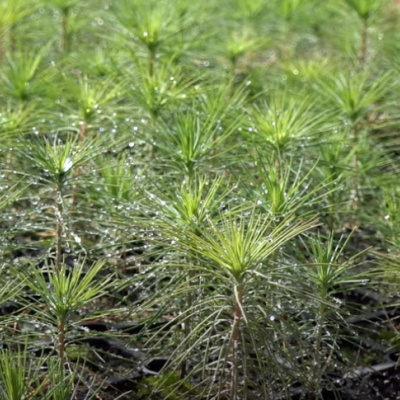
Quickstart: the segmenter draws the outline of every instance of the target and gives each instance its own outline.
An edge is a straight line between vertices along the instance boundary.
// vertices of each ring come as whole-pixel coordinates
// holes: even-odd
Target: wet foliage
[[[184,0],[0,0],[0,398],[6,400],[141,400],[398,399],[400,374],[397,368],[400,346],[400,224],[399,158],[400,4],[396,0],[206,0],[199,2]]]

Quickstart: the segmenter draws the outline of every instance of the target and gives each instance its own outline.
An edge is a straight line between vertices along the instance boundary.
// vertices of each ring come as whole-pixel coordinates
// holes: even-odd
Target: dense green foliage
[[[0,395],[3,400],[142,399],[288,399],[299,384],[308,399],[322,399],[324,390],[332,390],[335,380],[368,363],[359,350],[349,351],[347,345],[377,334],[352,324],[367,309],[348,300],[355,292],[375,292],[382,300],[372,306],[379,310],[399,292],[400,196],[397,179],[400,168],[399,104],[400,72],[400,5],[394,0],[67,0],[0,0],[0,335],[3,345],[0,356]],[[399,334],[393,324],[384,327],[386,349],[398,345]],[[150,368],[154,360],[164,360],[161,368]],[[116,383],[122,377],[131,384],[120,388]],[[107,349],[92,343],[108,342]]]

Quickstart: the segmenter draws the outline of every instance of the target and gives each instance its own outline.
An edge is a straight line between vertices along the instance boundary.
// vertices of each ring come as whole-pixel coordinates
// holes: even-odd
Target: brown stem
[[[84,122],[81,129],[80,134],[80,140],[82,143],[85,139],[89,128],[87,123],[84,120]]]
[[[359,55],[358,59],[360,67],[364,69],[366,61],[367,56],[368,46],[368,22],[369,21],[365,20],[363,22],[363,26],[361,34],[361,43]]]
[[[321,362],[322,340],[324,323],[325,321],[325,304],[321,302],[326,300],[322,296],[321,300],[319,314],[318,322],[318,326],[316,338],[315,352],[316,370],[316,374],[314,382],[314,393],[316,397],[320,386],[321,373],[324,369]]]
[[[326,320],[326,314],[327,308],[326,304],[328,296],[328,292],[326,287],[322,287],[320,290],[320,303],[317,322],[318,326],[316,338],[315,351],[315,364],[316,362],[315,371],[313,385],[313,392],[310,397],[315,400],[320,398],[320,394],[321,382],[323,376],[329,368],[334,348],[332,348],[325,361],[323,362],[322,356],[321,352],[323,351],[322,344],[323,346],[323,331],[325,326]]]
[[[358,130],[356,126],[354,126],[352,130],[353,141],[353,145],[355,150],[353,159],[354,181],[354,189],[355,197],[353,206],[355,211],[358,211],[360,208],[361,197],[360,194],[360,190],[359,185],[360,187],[359,176],[359,159],[358,152],[359,138],[359,134]]]
[[[243,305],[243,293],[241,285],[236,287],[237,295],[235,298],[235,305],[233,317],[232,347],[232,364],[231,387],[231,400],[237,400],[238,396],[238,351],[240,336],[240,327],[241,321],[243,317],[242,309]]]
[[[81,130],[79,134],[79,139],[81,143],[85,140],[87,134],[89,129],[89,127],[86,121],[84,121]],[[72,197],[71,204],[74,205],[77,203],[77,185],[75,184],[72,189]],[[79,176],[82,172],[82,168],[78,167],[75,172],[75,178]]]
[[[148,68],[148,72],[150,77],[153,77],[155,72],[155,52],[152,48],[152,50],[149,50]]]
[[[60,50],[61,52],[65,52],[67,50],[68,46],[68,31],[69,13],[69,9],[66,9],[62,11],[62,18],[61,33],[60,46]]]
[[[156,112],[152,110],[150,121],[152,133],[152,141],[150,153],[150,158],[154,160],[155,154],[155,145],[153,144],[155,141],[155,130]],[[148,69],[148,73],[151,80],[153,80],[153,79],[155,72],[155,55],[156,57],[155,49],[151,48],[150,50],[149,48]]]
[[[335,202],[333,198],[334,196],[330,195],[332,196],[328,196],[332,199],[329,202],[329,228],[332,233],[335,229],[335,219],[334,215],[335,211],[335,207],[332,205],[336,203]]]
[[[153,159],[155,158],[156,144],[155,146],[156,140],[156,131],[155,133],[156,125],[156,115],[155,113],[151,113],[150,122],[150,127],[152,136],[152,140],[150,152],[150,158]]]
[[[230,71],[232,79],[233,83],[234,82],[236,78],[237,62],[238,58],[235,56],[234,55],[231,59],[231,63],[230,67],[231,67]]]
[[[56,194],[57,198],[56,200],[57,204],[57,215],[56,238],[56,255],[55,268],[57,275],[59,275],[61,268],[62,246],[63,224],[63,215],[64,209],[63,211],[62,194],[61,189],[59,189]]]
[[[276,153],[275,163],[276,173],[277,182],[280,183],[281,173],[281,166],[280,153],[278,150]]]
[[[66,333],[65,328],[65,323],[64,319],[59,321],[58,330],[58,345],[59,355],[61,367],[63,367],[65,363],[65,337]]]
[[[181,364],[180,376],[180,380],[183,380],[184,379],[186,375],[186,371],[187,363],[186,359],[184,359]]]

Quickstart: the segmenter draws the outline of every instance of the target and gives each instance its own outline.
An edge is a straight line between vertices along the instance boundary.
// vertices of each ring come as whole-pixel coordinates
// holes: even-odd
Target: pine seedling
[[[151,194],[152,204],[156,206],[161,212],[157,212],[158,219],[155,223],[156,227],[166,228],[165,232],[172,233],[168,230],[178,228],[183,232],[188,231],[200,237],[207,224],[208,218],[214,218],[218,215],[223,203],[231,191],[229,187],[223,184],[223,177],[215,178],[210,184],[207,177],[194,176],[190,181],[183,182],[178,193],[171,192],[168,196],[162,195],[156,198]],[[201,291],[201,280],[194,271],[190,270],[186,272],[187,288],[187,294],[184,309],[191,309],[197,302],[198,292]],[[188,339],[191,331],[194,316],[190,315],[184,320],[184,340]],[[186,375],[187,362],[183,359],[181,367],[180,376],[182,380]],[[192,252],[188,252],[184,257],[196,264],[196,254]],[[167,234],[164,239],[174,243],[176,237]],[[186,345],[190,348],[190,342]]]
[[[86,75],[79,78],[76,84],[65,76],[66,87],[71,96],[70,103],[71,113],[76,114],[80,121],[81,126],[79,134],[80,141],[85,140],[86,136],[93,125],[97,123],[112,118],[107,112],[108,108],[112,107],[118,100],[124,96],[124,93],[120,86],[114,84],[112,79],[98,80],[91,81]]]
[[[3,192],[18,173],[31,182],[27,195],[2,211],[1,255],[5,262],[0,301],[4,312],[14,305],[13,279],[8,286],[8,272],[34,257],[35,265],[22,271],[37,288],[26,287],[18,302],[27,308],[16,312],[21,323],[8,330],[10,318],[2,320],[5,343],[13,349],[27,330],[36,355],[38,346],[56,344],[33,386],[47,382],[41,393],[31,392],[22,396],[46,400],[70,400],[76,397],[127,397],[110,387],[115,375],[137,366],[149,374],[150,360],[122,360],[112,346],[103,352],[89,351],[103,364],[97,372],[79,362],[74,376],[73,344],[86,336],[82,320],[94,309],[124,304],[129,327],[106,318],[104,339],[117,335],[167,362],[157,377],[142,380],[144,390],[136,393],[138,397],[251,400],[293,396],[291,383],[303,384],[303,397],[321,397],[337,383],[329,380],[330,373],[340,372],[349,352],[339,346],[349,333],[345,323],[347,307],[335,298],[358,283],[345,282],[358,273],[352,262],[335,276],[347,259],[343,246],[338,237],[312,236],[312,215],[331,216],[329,231],[348,227],[355,217],[366,223],[357,236],[357,247],[376,241],[387,244],[396,259],[398,192],[386,180],[396,178],[398,153],[396,95],[397,79],[384,72],[393,67],[395,41],[387,43],[387,36],[397,37],[395,6],[364,11],[379,0],[228,0],[196,2],[189,0],[42,0],[37,13],[3,29],[4,9],[31,11],[32,0],[0,0],[0,32],[3,47],[2,80],[0,134]],[[77,252],[87,253],[91,260],[102,253],[119,274],[124,286],[114,294],[77,308],[65,296],[68,317],[53,305],[64,301],[48,299],[59,286],[71,288],[72,264],[81,267]],[[49,48],[32,75],[28,74],[38,52],[54,32],[63,54]],[[369,71],[365,69],[373,54],[374,37],[387,58],[375,57]],[[350,51],[359,56],[359,65],[352,71],[346,65]],[[102,269],[89,285],[89,290],[110,273]],[[107,393],[100,393],[98,373],[108,382]],[[110,371],[109,359],[119,357],[118,370]],[[354,216],[353,200],[360,199],[359,215]],[[78,27],[84,27],[76,44],[71,42]],[[82,383],[93,380],[82,395]],[[234,72],[229,75],[224,66],[230,63]],[[126,142],[120,155],[118,139]],[[396,278],[388,273],[381,281]],[[58,81],[50,71],[58,71]],[[87,271],[83,268],[79,283]],[[238,88],[243,77],[247,82]]]
[[[328,193],[326,197],[327,205],[329,230],[334,231],[339,215],[348,211],[346,205],[348,202],[348,192],[351,191],[353,156],[355,149],[351,147],[351,138],[349,138],[346,131],[339,131],[335,129],[330,137],[320,143],[319,147],[320,159],[317,167],[316,172],[320,174],[320,179],[325,182]]]
[[[207,85],[205,92],[200,95],[198,107],[201,112],[202,113],[209,116],[210,120],[217,119],[228,122],[230,120],[237,118],[237,116],[243,113],[243,108],[248,98],[247,83],[241,85],[234,89],[232,87],[232,81],[228,81],[228,82],[216,85],[216,84],[209,87]]]
[[[28,347],[26,345],[23,350],[19,349],[16,353],[8,350],[0,350],[0,394],[4,400],[38,399],[49,400],[71,400],[77,394],[73,384],[76,374],[74,370],[71,374],[67,374],[64,368],[60,368],[60,363],[52,357],[33,359],[29,353]],[[46,374],[40,372],[46,368]]]
[[[365,66],[369,50],[368,35],[368,30],[370,26],[372,20],[378,13],[384,3],[384,0],[345,0],[349,7],[356,13],[362,24],[361,38],[358,59],[360,67],[364,68]]]
[[[355,74],[339,72],[335,76],[324,79],[317,88],[322,96],[331,102],[331,103],[342,116],[347,119],[352,129],[358,124],[366,121],[371,107],[383,100],[391,88],[391,73],[389,72],[381,75],[376,78],[372,77],[371,72],[367,71],[361,73]]]
[[[360,185],[360,172],[362,168],[360,164],[360,149],[363,144],[362,137],[362,133],[368,130],[368,116],[372,107],[378,108],[380,103],[391,89],[390,84],[391,73],[387,73],[370,82],[370,72],[364,72],[353,76],[347,74],[339,73],[336,77],[327,79],[320,83],[319,90],[322,95],[327,99],[331,101],[331,103],[342,116],[347,124],[351,135],[354,149],[353,166],[353,170],[355,175],[354,190],[354,205],[355,209],[359,209],[361,200]]]
[[[130,157],[125,154],[121,154],[117,159],[111,159],[107,157],[100,159],[97,163],[99,173],[102,179],[102,188],[103,196],[100,197],[99,201],[109,201],[119,209],[119,206],[131,204],[138,198],[138,192],[137,183],[138,179],[141,179],[141,171],[137,172],[133,170],[133,163]]]
[[[230,61],[232,73],[232,76],[235,77],[238,64],[240,59],[244,57],[245,55],[255,51],[261,50],[265,45],[265,40],[257,38],[255,34],[249,29],[244,29],[240,31],[235,30],[229,34],[226,45],[227,53],[228,60]]]
[[[238,399],[241,391],[242,379],[246,380],[246,376],[240,376],[240,372],[249,360],[245,358],[248,351],[241,341],[242,335],[242,325],[248,326],[247,302],[252,303],[250,295],[253,277],[257,276],[266,279],[266,284],[274,285],[268,273],[269,260],[275,251],[299,235],[315,226],[315,221],[311,221],[299,223],[289,218],[276,225],[274,219],[268,216],[260,216],[253,212],[248,218],[235,216],[221,217],[220,223],[214,224],[211,220],[208,228],[203,230],[201,237],[189,231],[184,231],[171,230],[171,235],[174,234],[177,240],[176,248],[196,254],[206,279],[213,279],[233,295],[230,300],[220,297],[220,291],[214,294],[218,298],[214,299],[220,310],[226,310],[227,304],[221,301],[229,301],[232,305],[232,326],[229,343],[223,342],[224,348],[219,351],[225,355],[226,346],[232,347],[230,359],[232,367],[230,380],[231,398]],[[211,334],[204,324],[209,323],[207,317],[198,326],[193,328],[191,337],[197,332],[201,333],[198,343],[195,339],[191,348],[198,348],[205,335]],[[212,304],[212,293],[203,304],[208,303],[209,308]],[[264,265],[267,269],[265,274],[259,272],[260,265]],[[222,368],[223,361],[219,359],[217,368]],[[214,321],[217,316],[211,313]],[[214,344],[217,340],[214,336],[213,340]],[[257,325],[252,324],[251,330]]]
[[[233,18],[236,20],[255,23],[263,16],[263,12],[265,12],[265,2],[262,0],[233,0],[234,5],[231,9]]]
[[[307,41],[311,44],[312,33],[310,30],[312,24],[318,21],[313,11],[321,6],[321,4],[312,0],[281,0],[277,1],[271,1],[269,12],[275,17],[269,21],[272,26],[272,33],[274,36],[274,43],[278,42],[278,52],[279,58],[283,61],[294,59],[299,48],[303,41]],[[300,52],[299,57],[303,56]]]
[[[126,84],[132,89],[132,98],[136,108],[140,117],[142,117],[150,132],[149,142],[151,147],[150,156],[154,159],[157,143],[157,132],[158,124],[162,115],[173,106],[183,103],[190,94],[189,90],[194,80],[183,77],[181,69],[169,63],[162,64],[157,70],[150,74],[141,60],[136,57],[136,65],[137,69],[135,74],[127,70],[122,70],[128,77]]]
[[[304,5],[308,1],[300,0],[284,0],[280,2],[280,4],[279,13],[284,20],[290,21],[299,11],[300,7]]]
[[[303,101],[292,97],[278,95],[272,98],[269,103],[256,107],[253,112],[254,123],[250,133],[245,133],[258,145],[267,146],[271,148],[275,155],[276,165],[279,170],[280,160],[289,151],[302,142],[309,141],[319,136],[331,123],[331,114],[314,112],[315,102],[311,99],[306,97]]]
[[[91,224],[95,226],[95,234],[101,238],[101,242],[97,243],[95,247],[103,253],[106,249],[117,248],[121,257],[120,261],[125,269],[127,265],[127,255],[133,251],[132,247],[136,241],[142,243],[141,228],[147,215],[153,215],[153,210],[149,211],[144,203],[143,188],[148,180],[148,174],[145,166],[138,165],[134,157],[125,152],[115,157],[106,155],[96,160],[96,174],[88,182],[80,201],[81,209],[90,204],[90,213],[95,207],[95,214]],[[108,250],[108,258],[111,252]],[[101,214],[99,219],[99,209]]]
[[[56,331],[56,342],[58,345],[58,355],[61,365],[64,365],[66,358],[66,347],[68,343],[68,332],[75,323],[79,322],[76,313],[95,300],[104,295],[111,285],[112,275],[109,275],[100,279],[99,275],[104,267],[104,262],[97,262],[86,271],[84,260],[80,260],[75,265],[71,271],[65,264],[61,264],[58,270],[49,267],[42,270],[30,268],[28,279],[25,272],[21,277],[22,282],[27,285],[34,294],[40,296],[40,301],[46,305],[47,311],[37,308],[37,312],[44,323],[48,323],[55,327]]]
[[[66,183],[71,181],[74,177],[74,170],[87,164],[100,155],[112,149],[117,152],[124,140],[116,140],[113,142],[103,136],[97,135],[80,142],[77,135],[67,134],[63,139],[61,134],[54,137],[52,141],[45,137],[36,138],[32,143],[31,152],[28,157],[36,167],[45,173],[39,180],[48,183],[52,183],[56,185],[57,190],[61,189]]]
[[[157,197],[151,194],[150,196],[152,209],[155,206],[160,210],[156,212],[158,218],[154,225],[158,229],[166,226],[166,232],[171,233],[169,229],[178,229],[184,232],[188,231],[201,237],[203,230],[208,224],[208,219],[215,219],[223,206],[224,202],[232,191],[232,189],[225,185],[223,177],[218,177],[209,182],[209,178],[196,176],[189,181],[183,182],[179,191],[161,195]],[[187,288],[187,294],[184,309],[191,309],[197,301],[197,297],[196,292],[202,289],[197,274],[190,270],[186,272]],[[193,316],[189,315],[184,322],[184,339],[187,340],[191,332],[192,322]],[[186,360],[183,360],[181,367],[180,376],[182,380],[186,375]],[[196,254],[189,251],[185,257],[195,263]],[[175,236],[171,237],[167,235],[163,237],[172,243],[176,240]]]
[[[47,0],[47,4],[55,8],[60,12],[62,17],[61,19],[60,38],[60,42],[59,46],[60,52],[64,52],[68,50],[69,44],[69,30],[70,14],[72,9],[78,4],[78,0]]]
[[[196,173],[201,174],[205,172],[205,168],[215,164],[214,160],[221,158],[235,146],[229,140],[238,129],[243,113],[241,106],[244,100],[241,96],[244,92],[243,86],[234,92],[228,83],[215,90],[211,89],[204,98],[192,103],[193,107],[175,114],[174,118],[165,119],[160,127],[159,138],[159,148],[166,155],[165,159],[167,164],[172,166],[175,170],[181,172],[189,181]]]
[[[190,63],[198,57],[209,57],[208,51],[210,50],[206,43],[214,38],[214,31],[211,27],[209,15],[212,4],[194,3],[186,0],[175,2],[176,14],[182,22],[181,27],[172,40],[167,41],[163,47],[163,52],[159,55],[166,60],[170,60],[176,66],[180,65],[186,68],[190,67]],[[197,74],[198,69],[195,66]]]
[[[228,140],[233,133],[237,130],[240,116],[235,120],[225,123],[211,114],[201,116],[193,112],[182,112],[176,115],[173,126],[167,121],[160,131],[158,148],[166,155],[166,163],[170,165],[178,172],[183,174],[190,181],[196,173],[204,173],[206,168],[212,164],[214,159],[228,152],[230,148],[227,144]]]
[[[30,394],[30,389],[27,380],[28,365],[27,364],[27,351],[23,353],[19,350],[16,356],[9,351],[2,350],[0,353],[0,389],[1,397],[5,400],[21,400]]]
[[[336,327],[345,324],[343,307],[341,301],[336,298],[337,293],[354,290],[358,287],[364,286],[369,280],[368,271],[361,272],[359,259],[366,250],[358,253],[349,258],[345,256],[344,252],[351,238],[352,233],[345,238],[341,237],[337,243],[332,232],[325,241],[320,235],[311,238],[310,247],[306,245],[310,254],[308,262],[298,271],[301,276],[300,281],[307,286],[306,291],[316,294],[315,309],[315,326],[314,330],[315,344],[313,361],[316,367],[311,369],[312,373],[308,383],[315,396],[319,398],[322,386],[322,380],[335,360],[336,353],[339,349],[337,344],[340,333]]]
[[[78,398],[82,395],[79,390],[82,385],[84,380],[79,374],[79,363],[67,370],[61,366],[59,360],[53,357],[49,357],[46,363],[47,365],[47,369],[46,380],[48,384],[48,387],[40,393],[43,400],[72,400]],[[94,400],[99,398],[99,388],[96,388],[88,387],[88,393],[86,393],[84,398],[88,400]]]
[[[42,90],[41,83],[41,75],[39,71],[40,64],[45,56],[48,49],[47,46],[38,51],[32,52],[19,52],[15,54],[7,56],[7,63],[4,67],[0,75],[2,81],[4,85],[6,94],[21,104],[24,104],[29,101],[35,100]]]
[[[150,119],[155,122],[161,114],[162,111],[169,105],[175,104],[182,100],[186,99],[192,80],[184,78],[181,69],[173,66],[169,63],[162,64],[156,73],[150,75],[145,69],[141,61],[136,63],[138,75],[135,76],[131,75],[134,92],[132,93],[135,101],[147,114]]]
[[[31,398],[39,395],[46,384],[46,379],[41,384],[39,381],[39,377],[35,376],[45,360],[41,360],[35,365],[31,359],[28,359],[29,356],[27,346],[23,350],[19,349],[16,353],[9,350],[0,350],[0,395],[3,400],[18,400]]]
[[[78,66],[90,78],[89,83],[91,83],[95,86],[97,86],[94,80],[100,78],[105,80],[105,87],[109,84],[115,76],[116,69],[115,62],[120,52],[109,44],[110,45],[99,45],[94,48],[93,52],[90,53],[90,57],[82,58],[82,54],[78,53],[72,53],[69,57],[72,66]]]
[[[77,136],[69,134],[63,142],[57,135],[52,142],[45,138],[37,138],[32,144],[28,158],[31,160],[34,167],[42,173],[38,176],[43,185],[49,185],[52,192],[53,199],[55,198],[56,251],[55,260],[55,265],[56,271],[60,271],[62,259],[63,238],[66,234],[66,221],[68,213],[66,203],[67,198],[77,192],[67,193],[67,184],[73,182],[74,179],[80,179],[76,171],[86,165],[100,155],[104,153],[111,148],[118,148],[118,143],[114,144],[106,137],[92,137],[81,142]],[[22,156],[26,157],[25,151]]]
[[[251,185],[243,184],[244,189],[248,196],[249,200],[256,202],[258,207],[265,213],[278,221],[288,215],[294,214],[305,217],[307,215],[319,213],[315,206],[336,189],[332,187],[328,187],[327,182],[322,182],[317,184],[313,182],[312,175],[318,163],[314,164],[308,172],[303,174],[302,162],[296,168],[298,172],[295,172],[291,162],[283,165],[274,163],[260,156],[256,162],[257,167],[256,174],[248,170],[248,173]]]
[[[4,67],[2,72],[0,72],[0,79],[5,85],[4,93],[16,101],[16,104],[11,104],[7,100],[7,109],[0,113],[0,132],[3,139],[13,139],[13,146],[17,146],[20,143],[19,136],[25,135],[27,126],[35,119],[34,115],[40,112],[36,109],[37,97],[41,92],[42,88],[38,70],[45,53],[45,48],[39,54],[27,53],[18,53],[12,57],[8,54],[7,59],[9,65]],[[7,170],[11,170],[13,162],[12,151],[7,154]]]
[[[50,387],[42,395],[44,400],[69,400],[73,399],[76,394],[74,388],[75,371],[71,374],[67,373],[62,363],[52,357],[50,357],[47,363],[48,364],[47,379],[50,385]]]
[[[174,4],[164,0],[160,1],[148,0],[149,1],[137,0],[121,0],[114,10],[117,18],[123,28],[136,43],[140,50],[144,50],[147,54],[146,59],[148,76],[151,77],[156,74],[156,65],[157,55],[165,50],[165,46],[175,38],[183,33],[183,31],[189,27],[192,20]],[[133,48],[136,55],[138,53],[137,49]]]
[[[180,190],[161,194],[158,197],[151,193],[150,198],[153,199],[152,207],[155,206],[159,209],[159,223],[169,226],[178,226],[184,231],[189,230],[201,236],[202,229],[207,223],[208,218],[214,219],[220,211],[232,190],[234,190],[224,183],[225,179],[221,176],[212,179],[208,177],[195,175],[190,181],[184,181],[181,185]]]
[[[26,18],[35,11],[37,5],[35,5],[30,1],[28,5],[25,0],[1,0],[0,3],[0,66],[2,63],[4,54],[7,52],[6,43],[6,36],[9,35],[11,43],[14,40],[12,31],[15,26]],[[8,49],[10,52],[11,48]]]
[[[381,0],[345,0],[345,4],[346,3],[356,12],[360,19],[365,20],[367,20],[373,17],[374,13],[381,8],[384,2]]]

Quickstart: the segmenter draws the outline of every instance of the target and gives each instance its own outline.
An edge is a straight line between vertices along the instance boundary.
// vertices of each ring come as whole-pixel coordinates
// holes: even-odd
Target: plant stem
[[[155,72],[155,62],[156,54],[154,49],[150,49],[149,51],[148,66],[148,70],[149,76],[152,78],[154,76]]]
[[[367,57],[368,45],[368,21],[369,20],[365,19],[363,21],[363,25],[361,35],[361,43],[359,55],[358,59],[360,68],[364,68],[365,67],[366,57]]]
[[[321,364],[322,364],[321,356],[323,335],[323,331],[325,323],[326,307],[325,303],[327,295],[326,287],[322,287],[320,291],[320,301],[318,317],[317,323],[318,327],[316,335],[315,353],[316,369],[316,373],[314,376],[314,386],[313,391],[316,399],[318,395],[322,374],[325,369]]]
[[[69,14],[69,10],[67,7],[66,9],[62,10],[62,20],[61,31],[60,50],[61,52],[65,52],[67,50],[68,46],[68,30]]]
[[[89,129],[89,124],[85,121],[84,121],[81,129],[79,135],[79,140],[81,144],[85,139]],[[74,205],[77,203],[77,193],[78,189],[77,184],[74,184],[72,190],[72,195],[71,204]],[[78,167],[75,172],[74,176],[75,178],[82,174],[82,167]]]
[[[330,231],[334,231],[335,229],[335,215],[334,217],[335,210],[333,204],[334,204],[334,200],[330,200],[329,209],[328,208],[329,216],[329,227]]]
[[[354,151],[353,165],[354,175],[354,196],[355,194],[354,202],[353,206],[355,211],[358,211],[360,208],[360,204],[361,200],[360,195],[360,190],[359,185],[360,187],[359,176],[359,158],[358,154],[359,140],[359,133],[357,127],[353,124],[352,132]]]
[[[79,137],[81,142],[83,142],[85,140],[89,127],[86,121],[84,121],[80,132],[80,137]]]
[[[63,212],[64,214],[62,192],[61,187],[59,187],[56,194],[57,198],[56,197],[57,207],[57,215],[56,238],[56,253],[55,270],[58,276],[59,275],[61,268],[62,246],[63,224]]]
[[[325,306],[326,305],[321,302],[320,306],[318,323],[318,327],[316,341],[316,355],[318,366],[319,369],[320,367],[320,353],[322,345],[322,341],[323,329],[325,314]]]
[[[281,177],[281,162],[279,149],[276,153],[275,160],[276,178],[278,183],[280,183]]]
[[[233,319],[232,347],[232,365],[231,388],[231,400],[238,400],[238,351],[240,336],[240,327],[241,321],[243,317],[242,311],[243,307],[243,289],[240,283],[236,288],[235,305]]]
[[[150,122],[150,126],[152,138],[152,140],[150,152],[150,158],[153,160],[155,158],[156,134],[155,136],[156,122],[156,115],[153,113],[151,113]]]
[[[237,56],[236,58],[235,56],[231,58],[230,72],[232,79],[233,85],[231,86],[234,86],[234,83],[236,78],[237,60]]]
[[[65,320],[63,319],[59,320],[58,329],[58,345],[59,355],[61,367],[63,367],[65,363],[65,336],[66,332],[65,327]]]
[[[155,135],[156,117],[156,113],[154,110],[151,112],[150,121],[150,128],[152,132],[152,140],[150,154],[150,158],[154,160],[155,154]],[[148,72],[151,83],[153,86],[153,81],[155,73],[155,58],[156,56],[155,49],[151,48],[149,49],[148,68]]]
[[[187,311],[188,309],[190,314],[193,303],[192,286],[191,281],[193,277],[193,273],[189,272],[187,276],[187,290],[186,303]],[[189,316],[186,320],[184,328],[184,339],[187,340],[189,339],[191,330],[191,317]],[[184,379],[186,375],[186,368],[187,364],[186,360],[183,360],[181,365],[180,378],[180,379]]]

